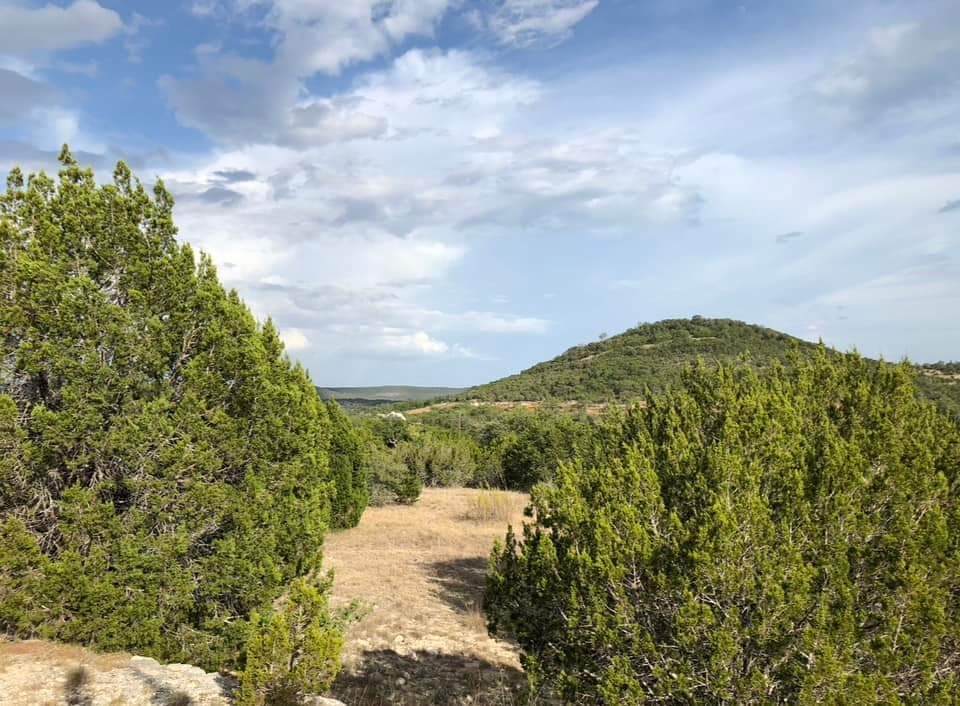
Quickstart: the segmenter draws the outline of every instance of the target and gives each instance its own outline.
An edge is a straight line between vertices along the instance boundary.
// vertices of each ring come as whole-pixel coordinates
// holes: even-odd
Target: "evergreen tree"
[[[162,659],[193,661],[209,669],[242,664],[251,612],[265,613],[293,579],[317,570],[334,487],[328,460],[332,423],[305,371],[288,360],[273,324],[259,325],[235,292],[222,289],[211,260],[176,242],[171,196],[159,181],[151,197],[122,162],[116,168],[112,184],[101,186],[63,149],[59,180],[12,171],[0,205],[0,475],[0,631],[89,644],[108,650],[132,650]]]
[[[553,688],[567,703],[598,704],[956,704],[960,698],[960,436],[954,422],[918,397],[911,370],[823,352],[759,374],[748,367],[687,370],[679,390],[606,420],[594,445],[560,468],[554,483],[534,489],[530,521],[519,540],[512,532],[493,553],[485,601],[492,629],[514,634],[523,651],[523,661],[535,686]]]
[[[331,469],[335,485],[335,493],[332,504],[332,526],[339,528],[355,527],[370,499],[369,457],[369,445],[335,400],[330,400],[325,403],[331,424],[332,436],[330,454]]]

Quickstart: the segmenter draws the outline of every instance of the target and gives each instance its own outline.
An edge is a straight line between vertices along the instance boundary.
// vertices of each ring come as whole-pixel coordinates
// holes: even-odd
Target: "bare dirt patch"
[[[164,666],[151,659],[123,654],[98,654],[85,648],[34,640],[11,642],[0,641],[0,704],[7,706],[166,706],[228,706],[234,685],[229,678],[207,673],[195,666],[174,664]]]
[[[507,520],[501,512],[492,520],[475,519],[476,498],[485,491],[462,489],[426,489],[416,505],[367,508],[359,527],[327,536],[324,563],[335,571],[333,603],[342,605],[359,599],[369,611],[348,633],[344,673],[333,689],[333,695],[354,706],[389,704],[514,704],[525,681],[514,646],[488,636],[481,607],[486,562],[494,541],[504,536],[508,522],[519,526],[527,496],[517,493],[503,494],[512,509]]]

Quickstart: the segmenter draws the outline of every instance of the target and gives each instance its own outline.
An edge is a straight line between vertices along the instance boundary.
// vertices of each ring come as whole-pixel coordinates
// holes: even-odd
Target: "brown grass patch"
[[[465,515],[465,519],[477,522],[488,522],[509,523],[523,508],[526,498],[515,493],[498,490],[479,490],[467,499],[467,507]]]
[[[80,666],[91,667],[101,670],[106,670],[123,667],[130,660],[130,655],[123,653],[98,654],[86,648],[74,645],[55,643],[37,640],[9,641],[0,640],[0,665],[4,664],[8,658],[25,657],[40,661],[62,663],[75,663]]]
[[[416,505],[368,508],[357,528],[327,536],[324,564],[334,570],[333,601],[340,606],[358,599],[370,612],[349,630],[345,652],[345,672],[332,691],[347,703],[365,706],[380,704],[487,704],[495,706],[517,703],[516,696],[525,681],[514,646],[488,636],[481,607],[486,565],[494,541],[503,537],[508,523],[519,525],[527,499],[523,494],[463,489],[426,489]],[[496,519],[480,521],[468,518],[480,503],[477,497],[494,492],[502,493]]]

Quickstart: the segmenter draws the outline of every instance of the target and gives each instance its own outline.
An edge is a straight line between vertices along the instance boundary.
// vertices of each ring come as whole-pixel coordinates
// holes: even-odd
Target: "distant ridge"
[[[422,401],[464,393],[464,388],[411,386],[393,385],[394,386],[340,387],[316,387],[319,393],[323,399],[347,400],[377,402],[385,404],[389,403],[409,401]]]

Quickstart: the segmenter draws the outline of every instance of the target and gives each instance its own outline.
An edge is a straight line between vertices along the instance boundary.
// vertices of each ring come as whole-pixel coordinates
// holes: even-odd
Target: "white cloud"
[[[310,342],[306,335],[302,330],[295,328],[280,330],[280,337],[287,350],[291,352],[303,351],[310,347]]]
[[[15,4],[0,5],[0,25],[3,29],[3,40],[0,53],[11,54],[20,54],[36,52],[53,52],[93,43],[100,43],[120,33],[123,27],[122,19],[115,11],[105,8],[93,0],[76,0],[71,4],[63,8],[51,3],[38,8],[32,8]]]
[[[828,107],[836,110],[841,117],[874,120],[888,114],[916,116],[914,103],[929,101],[943,102],[945,97],[960,94],[960,78],[955,68],[960,62],[960,11],[955,7],[922,22],[911,22],[875,27],[868,32],[860,49],[849,55],[836,58],[814,77],[811,91]]]
[[[412,334],[392,333],[385,334],[380,338],[384,347],[388,352],[409,353],[415,353],[427,355],[439,355],[447,353],[451,348],[447,343],[430,337],[426,332],[418,331]]]
[[[191,13],[198,17],[209,17],[214,15],[218,10],[220,5],[218,0],[193,0],[190,6]]]
[[[485,25],[504,44],[523,47],[529,47],[539,45],[555,45],[567,39],[572,35],[573,27],[586,18],[599,4],[599,0],[504,0],[499,8],[485,19]]]
[[[127,52],[128,61],[135,64],[142,61],[143,52],[147,49],[150,43],[145,36],[145,30],[150,27],[162,24],[159,20],[152,20],[137,12],[133,12],[129,22],[124,28],[123,32],[125,36],[124,41],[124,47]]]
[[[348,65],[373,59],[388,52],[393,46],[412,36],[432,36],[436,25],[451,5],[450,0],[352,0],[348,2],[313,2],[302,0],[273,0],[265,20],[267,26],[279,35],[277,62],[281,67],[290,67],[299,78],[318,72],[336,74]]]
[[[333,142],[343,142],[348,140],[379,137],[385,134],[388,123],[386,117],[364,114],[362,102],[340,101],[325,99],[316,99],[295,108],[291,111],[286,136],[287,141],[301,145],[320,145]]]

